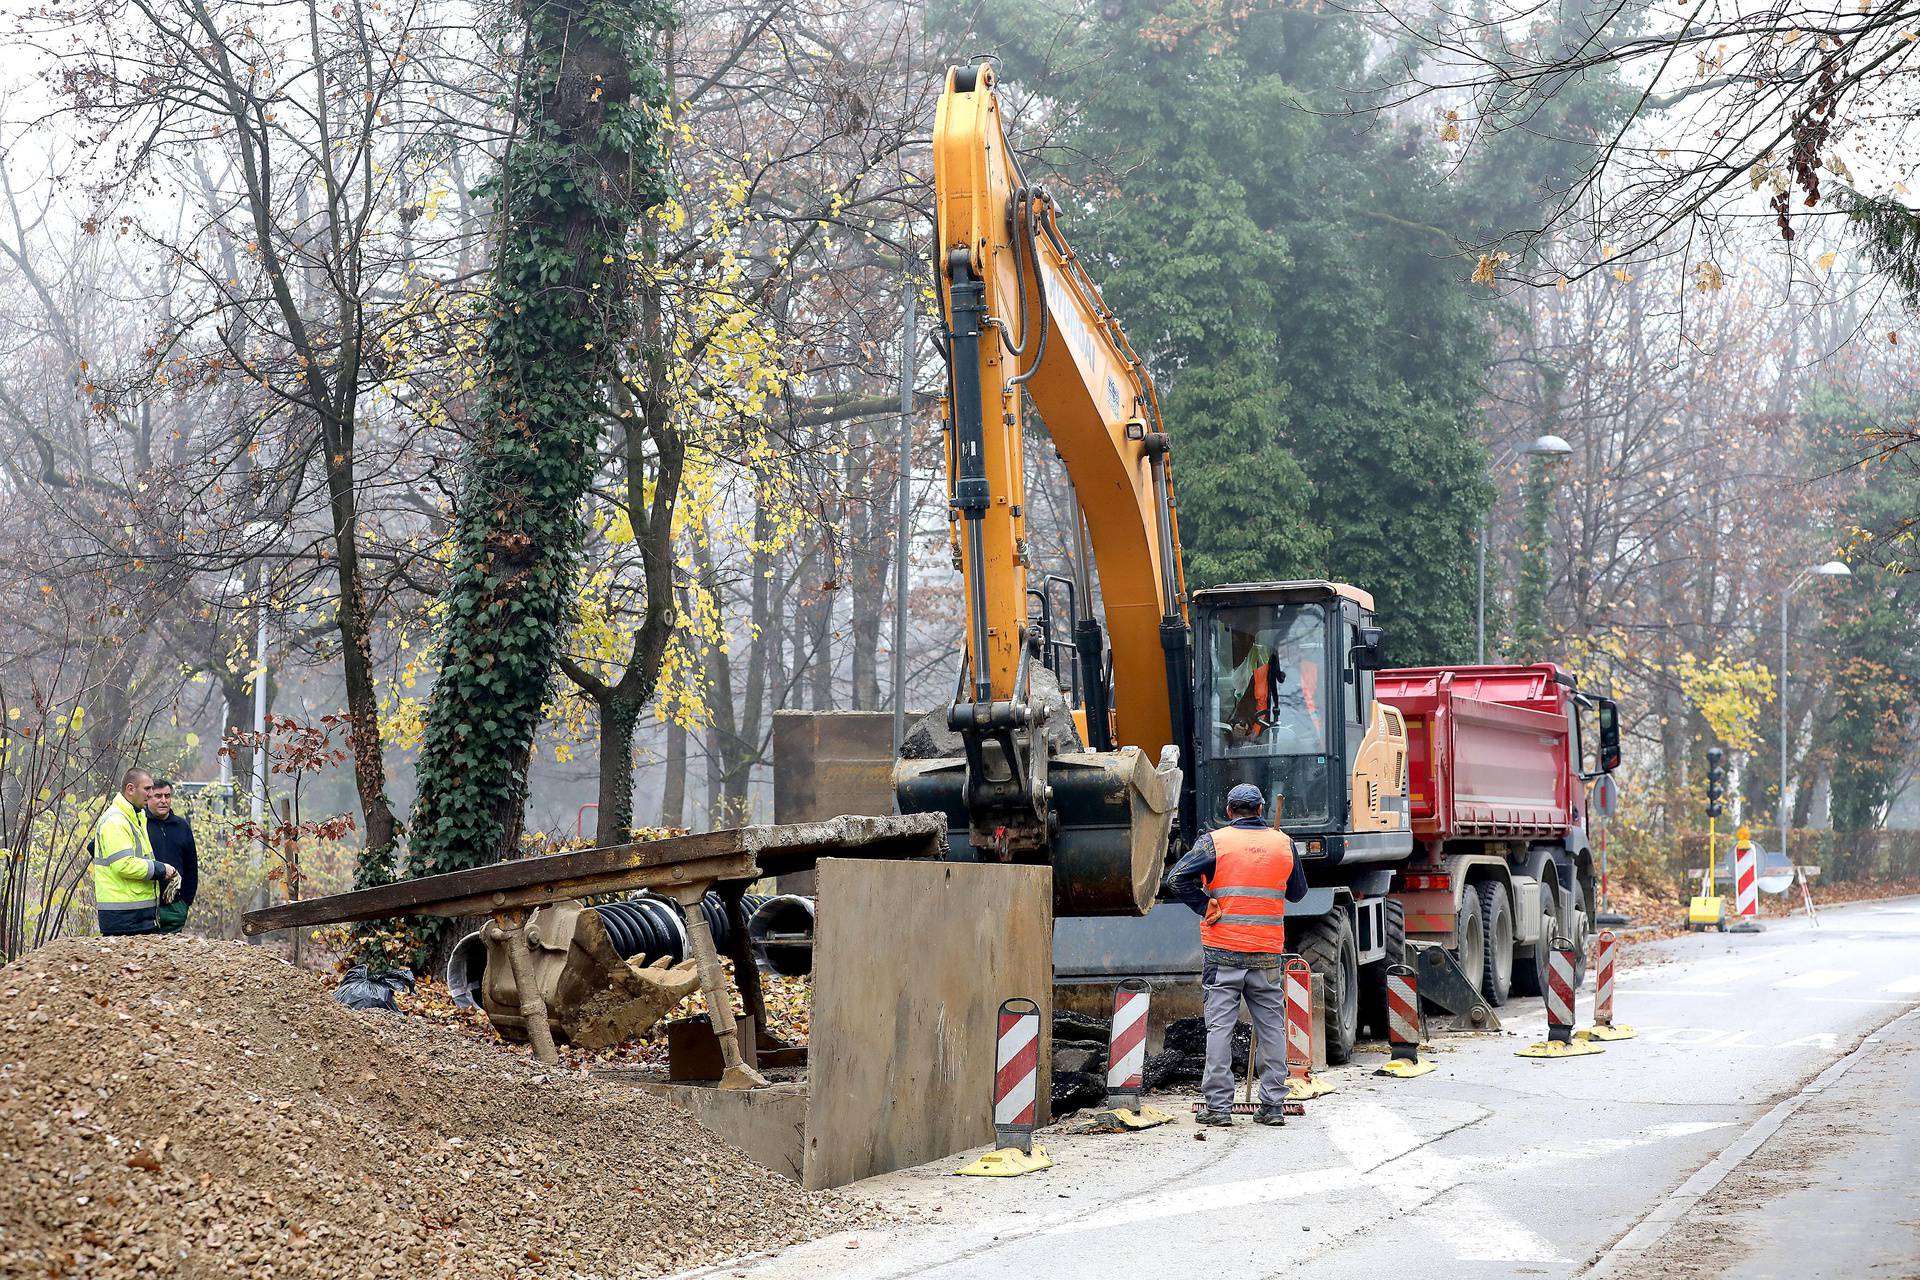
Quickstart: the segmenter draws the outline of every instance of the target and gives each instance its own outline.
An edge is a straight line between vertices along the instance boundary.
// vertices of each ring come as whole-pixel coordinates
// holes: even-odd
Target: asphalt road
[[[1774,920],[1760,936],[1698,935],[1625,947],[1615,1017],[1640,1033],[1597,1056],[1556,1061],[1522,1060],[1513,1050],[1545,1034],[1542,1008],[1508,1006],[1503,1034],[1440,1039],[1435,1073],[1405,1082],[1371,1076],[1378,1054],[1329,1074],[1339,1087],[1283,1130],[1243,1124],[1199,1138],[1185,1098],[1161,1103],[1179,1116],[1173,1124],[1131,1136],[1047,1133],[1054,1169],[1015,1179],[956,1179],[958,1159],[869,1180],[849,1190],[884,1207],[885,1224],[697,1273],[765,1280],[1033,1277],[1110,1280],[1113,1275],[1218,1279],[1418,1274],[1429,1277],[1775,1275],[1920,1276],[1920,1204],[1906,1186],[1920,1165],[1920,1094],[1912,1083],[1920,1049],[1920,979],[1920,898],[1823,910],[1820,924]],[[1590,1015],[1591,988],[1579,999],[1582,1026]]]

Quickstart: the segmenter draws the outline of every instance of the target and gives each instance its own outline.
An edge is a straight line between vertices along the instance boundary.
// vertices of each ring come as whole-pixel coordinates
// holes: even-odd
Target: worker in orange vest
[[[1302,865],[1294,858],[1291,839],[1264,821],[1265,800],[1258,787],[1244,783],[1232,787],[1225,802],[1229,825],[1201,836],[1167,876],[1167,894],[1200,912],[1206,1045],[1200,1124],[1230,1126],[1233,1085],[1231,1039],[1243,998],[1256,1032],[1256,1055],[1251,1067],[1259,1076],[1258,1124],[1283,1125],[1287,1087],[1286,1020],[1283,971],[1285,903],[1304,899],[1308,889]]]

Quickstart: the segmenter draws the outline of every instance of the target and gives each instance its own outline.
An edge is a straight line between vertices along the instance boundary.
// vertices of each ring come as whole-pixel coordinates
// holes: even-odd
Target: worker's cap
[[[1253,784],[1241,783],[1231,788],[1226,797],[1226,806],[1231,809],[1262,809],[1265,805],[1265,798],[1259,788]]]

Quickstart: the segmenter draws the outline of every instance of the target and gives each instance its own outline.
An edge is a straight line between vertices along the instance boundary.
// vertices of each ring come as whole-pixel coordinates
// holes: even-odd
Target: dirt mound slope
[[[540,1068],[416,1019],[350,1011],[332,1002],[322,982],[246,945],[175,938],[61,940],[0,971],[0,1277],[380,1277],[646,1277],[835,1230],[858,1212],[839,1197],[804,1192],[708,1134],[670,1104],[618,1084]]]

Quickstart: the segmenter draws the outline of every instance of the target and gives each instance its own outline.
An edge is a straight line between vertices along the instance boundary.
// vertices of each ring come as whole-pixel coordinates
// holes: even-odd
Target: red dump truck
[[[1413,839],[1413,855],[1394,875],[1389,909],[1402,917],[1407,941],[1446,945],[1489,1003],[1502,1003],[1510,991],[1535,996],[1545,988],[1547,941],[1557,934],[1582,942],[1592,927],[1597,876],[1586,833],[1586,782],[1619,763],[1618,711],[1612,700],[1584,693],[1552,663],[1387,670],[1376,674],[1376,697],[1401,713],[1406,725],[1409,823]]]

